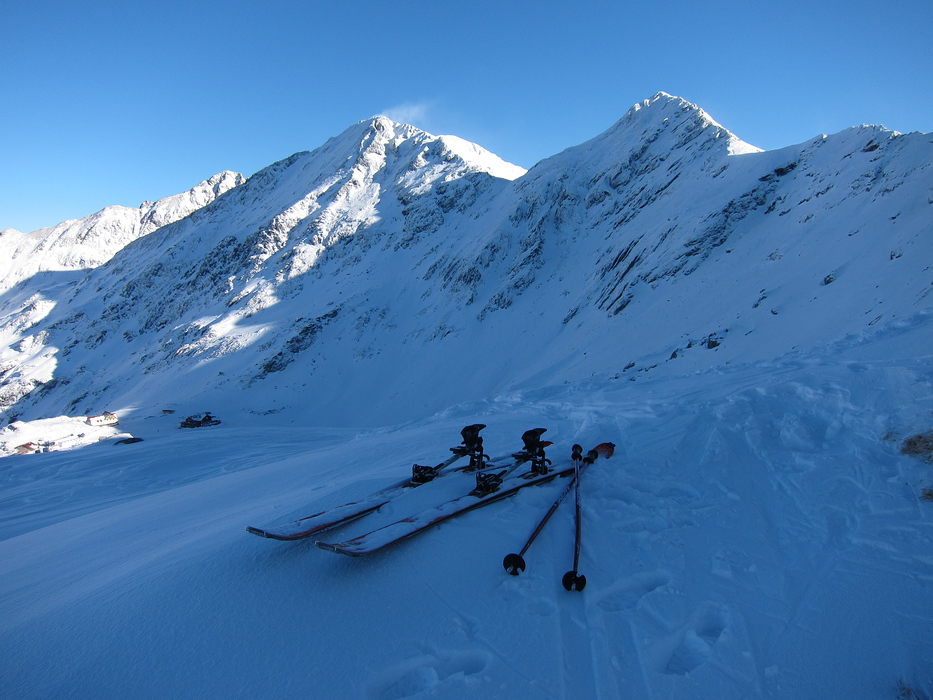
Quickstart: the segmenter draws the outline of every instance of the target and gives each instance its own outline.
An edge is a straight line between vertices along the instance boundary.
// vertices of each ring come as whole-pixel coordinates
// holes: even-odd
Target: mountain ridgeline
[[[142,407],[225,408],[322,425],[378,426],[424,417],[451,406],[569,382],[641,381],[721,365],[764,362],[858,339],[928,314],[933,282],[930,223],[933,219],[933,140],[928,134],[899,134],[878,126],[860,126],[775,151],[761,152],[725,130],[695,105],[661,93],[635,106],[606,133],[523,170],[460,138],[435,136],[381,117],[358,123],[314,151],[295,154],[249,177],[224,172],[185,194],[127,212],[119,208],[28,234],[5,230],[0,238],[8,265],[0,271],[0,405],[8,420]]]

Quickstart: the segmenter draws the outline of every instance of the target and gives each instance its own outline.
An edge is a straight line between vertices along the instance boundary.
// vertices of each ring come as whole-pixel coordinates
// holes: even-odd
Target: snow
[[[494,154],[473,143],[459,137],[451,135],[445,135],[440,137],[450,150],[468,161],[480,164],[483,169],[493,175],[504,179],[513,180],[525,174],[526,170],[519,166],[506,162]]]
[[[69,450],[114,438],[133,437],[122,432],[114,425],[93,425],[88,423],[87,417],[75,417],[62,416],[58,417],[25,422],[17,421],[9,424],[0,431],[0,457],[16,454],[15,447],[33,442],[40,447],[42,452]]]
[[[905,439],[933,430],[928,138],[864,126],[773,152],[736,151],[737,139],[687,102],[659,94],[592,141],[556,155],[514,180],[485,173],[481,155],[382,118],[358,124],[318,149],[274,164],[189,217],[133,241],[105,264],[51,286],[25,279],[0,299],[4,411],[19,419],[2,431],[4,445],[86,434],[79,449],[0,458],[0,687],[6,698],[605,698],[686,699],[930,697],[933,692],[933,519],[931,455],[902,453]],[[527,552],[524,573],[510,577],[502,558],[518,550],[564,486],[563,480],[529,488],[360,559],[324,551],[312,539],[280,543],[244,531],[364,497],[409,475],[412,463],[439,464],[473,423],[483,423],[486,452],[496,457],[520,449],[523,431],[543,426],[554,467],[568,466],[571,446],[614,442],[615,455],[590,466],[581,480],[584,591],[568,593],[560,583],[573,562],[573,500],[568,497]],[[453,474],[409,492],[374,513],[319,537],[344,542],[472,489],[471,475]],[[78,414],[116,411],[119,426],[91,429]],[[221,424],[180,430],[183,417],[209,410]],[[217,285],[204,298],[184,296],[184,280]],[[97,441],[103,435],[135,435],[142,442]]]
[[[25,233],[7,229],[0,236],[0,291],[6,291],[17,283],[39,272],[84,269],[96,267],[104,263],[134,239],[148,234],[160,227],[183,218],[192,212],[203,207],[218,196],[243,182],[245,178],[237,173],[226,171],[205,180],[186,192],[164,198],[154,202],[144,202],[137,208],[111,206],[89,216],[60,223],[56,226]]]
[[[900,439],[930,423],[932,370],[912,349],[928,329],[920,323],[841,350],[819,351],[777,362],[620,386],[582,385],[504,395],[411,424],[368,432],[276,427],[274,420],[180,432],[174,416],[151,415],[124,422],[146,442],[3,460],[2,623],[4,684],[11,697],[589,697],[893,697],[898,681],[929,693],[933,517],[918,490],[933,481],[930,465],[898,453]],[[569,444],[615,440],[617,455],[590,468],[582,483],[585,592],[568,594],[559,583],[572,560],[572,506],[564,504],[525,556],[529,568],[518,578],[505,574],[500,560],[519,548],[562,485],[540,487],[464,516],[363,560],[346,559],[303,542],[282,543],[250,536],[242,529],[288,511],[302,512],[356,498],[404,476],[410,463],[441,459],[464,423],[484,421],[487,451],[498,454],[519,447],[518,436],[529,426],[547,426],[553,459],[566,461]],[[336,532],[351,537],[406,513],[398,503]],[[425,499],[430,483],[414,492]]]

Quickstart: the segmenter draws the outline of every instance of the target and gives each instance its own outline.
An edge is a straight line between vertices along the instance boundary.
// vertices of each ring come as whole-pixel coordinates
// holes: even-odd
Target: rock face
[[[637,379],[719,363],[764,361],[803,347],[836,343],[925,313],[930,301],[931,139],[865,126],[776,151],[761,152],[738,139],[694,105],[662,93],[636,106],[604,134],[539,163],[527,173],[458,138],[434,136],[381,117],[356,124],[319,148],[275,163],[246,180],[226,172],[184,194],[133,210],[111,207],[94,216],[28,234],[5,232],[0,243],[8,245],[0,306],[1,402],[10,416],[84,411],[94,404],[120,407],[155,400],[186,404],[210,395],[261,413],[288,411],[295,419],[324,424],[378,425],[423,416],[452,405],[526,387],[586,379]]]

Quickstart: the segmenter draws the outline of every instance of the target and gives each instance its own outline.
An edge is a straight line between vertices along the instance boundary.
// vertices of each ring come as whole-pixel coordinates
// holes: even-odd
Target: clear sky
[[[185,190],[218,171],[235,170],[248,175],[294,152],[312,149],[362,119],[381,113],[434,133],[460,135],[523,167],[602,133],[636,103],[662,90],[695,103],[743,140],[770,150],[864,123],[881,124],[898,131],[933,131],[933,0],[723,0],[697,1],[437,0],[153,0],[143,3],[90,0],[1,0],[0,9],[0,227],[26,231],[87,215],[111,204],[132,206]]]

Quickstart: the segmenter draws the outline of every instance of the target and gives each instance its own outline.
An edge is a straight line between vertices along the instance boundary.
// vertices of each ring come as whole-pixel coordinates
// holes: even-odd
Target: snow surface
[[[585,384],[499,396],[403,426],[368,432],[281,427],[271,420],[180,432],[175,417],[153,415],[126,422],[145,442],[3,459],[0,625],[5,651],[1,663],[7,697],[405,697],[894,698],[899,683],[930,693],[933,602],[933,510],[917,494],[933,481],[930,465],[898,453],[901,439],[930,423],[933,374],[928,359],[916,360],[916,342],[927,335],[924,319],[909,328],[890,329],[849,345],[768,363],[623,385]],[[498,454],[515,448],[524,428],[546,426],[556,460],[574,443],[617,442],[617,456],[592,466],[582,481],[585,592],[568,594],[559,583],[572,561],[573,509],[565,504],[527,554],[528,571],[513,579],[502,570],[501,559],[519,547],[562,486],[555,483],[471,513],[373,556],[356,561],[316,549],[311,542],[280,543],[247,535],[243,526],[359,497],[406,474],[409,463],[441,460],[463,424],[484,421],[487,451]],[[355,535],[406,513],[400,503],[336,532]]]
[[[118,425],[90,425],[86,416],[77,417],[59,416],[60,417],[24,422],[16,421],[5,426],[0,432],[0,456],[16,455],[16,447],[30,443],[36,444],[41,452],[69,450],[89,445],[104,440],[133,437],[119,429]]]
[[[136,443],[97,442],[76,450],[0,458],[0,692],[11,698],[319,697],[324,698],[929,698],[933,690],[933,505],[923,497],[933,485],[931,456],[902,454],[905,439],[933,430],[930,137],[862,127],[771,153],[748,148],[691,104],[661,94],[634,109],[602,136],[550,158],[515,180],[489,174],[449,142],[381,118],[356,125],[320,148],[271,166],[192,215],[132,242],[101,267],[47,287],[28,279],[0,298],[4,405],[21,433],[56,440],[84,413],[113,410]],[[249,535],[244,529],[360,498],[408,475],[411,465],[441,462],[471,423],[483,423],[486,452],[499,456],[519,448],[522,431],[545,426],[554,465],[567,464],[572,443],[615,442],[615,457],[597,461],[582,478],[584,592],[566,592],[559,581],[573,561],[573,506],[568,498],[526,554],[527,571],[513,578],[501,567],[504,555],[518,551],[564,484],[530,488],[360,560],[322,551],[312,541],[278,542]],[[321,539],[342,541],[406,516],[432,498],[472,485],[467,474],[424,486]],[[222,424],[181,431],[184,416],[210,409]],[[215,293],[181,299],[185,279],[216,284]]]

